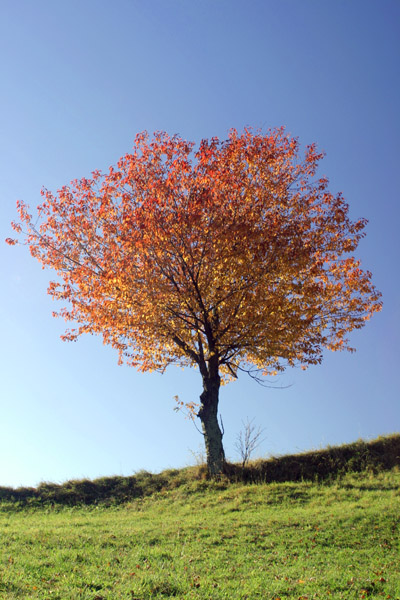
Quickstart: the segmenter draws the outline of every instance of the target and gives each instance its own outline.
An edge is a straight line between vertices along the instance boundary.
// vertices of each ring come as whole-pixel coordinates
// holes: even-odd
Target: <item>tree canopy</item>
[[[99,334],[119,352],[119,359],[141,370],[163,370],[170,364],[199,367],[204,392],[237,375],[241,371],[269,375],[298,364],[304,367],[321,362],[324,349],[352,351],[347,334],[362,327],[372,314],[381,309],[380,294],[353,254],[364,234],[366,219],[350,221],[349,209],[341,194],[330,193],[327,178],[315,176],[322,155],[313,144],[301,153],[298,140],[279,129],[265,133],[248,129],[240,133],[232,129],[227,140],[203,140],[196,150],[194,143],[160,132],[151,138],[145,133],[137,135],[132,153],[126,155],[106,174],[97,171],[60,189],[56,194],[43,189],[43,200],[34,219],[23,202],[17,203],[21,222],[12,224],[17,233],[25,229],[25,239],[33,256],[56,272],[59,278],[49,284],[49,294],[69,305],[56,313],[75,324],[63,337],[70,341],[85,333]],[[208,393],[201,400],[199,415],[204,426],[202,410],[209,403],[219,405]]]

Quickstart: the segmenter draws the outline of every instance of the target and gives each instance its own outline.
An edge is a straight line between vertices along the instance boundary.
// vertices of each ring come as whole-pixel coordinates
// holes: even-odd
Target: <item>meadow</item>
[[[3,499],[0,503],[0,599],[81,600],[142,600],[167,598],[209,600],[344,599],[382,598],[400,600],[400,470],[396,466],[385,469],[382,463],[358,472],[349,469],[328,477],[290,481],[239,481],[237,476],[209,482],[199,468],[164,473],[164,485],[125,501],[89,502],[56,502],[36,495],[7,498],[3,487]],[[400,436],[392,436],[390,444],[391,460],[399,462],[398,444]]]

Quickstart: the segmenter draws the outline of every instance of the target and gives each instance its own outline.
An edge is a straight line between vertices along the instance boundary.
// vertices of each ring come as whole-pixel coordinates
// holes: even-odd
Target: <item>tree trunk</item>
[[[218,406],[219,398],[220,378],[218,373],[212,377],[203,375],[203,393],[200,395],[201,405],[198,415],[201,421],[205,442],[208,472],[211,477],[215,478],[221,475],[223,471],[225,462],[225,457],[222,442],[222,433],[218,423]]]

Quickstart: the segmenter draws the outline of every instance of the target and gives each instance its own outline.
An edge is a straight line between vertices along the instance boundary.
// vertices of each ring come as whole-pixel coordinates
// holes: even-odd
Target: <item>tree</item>
[[[53,313],[77,324],[61,338],[70,341],[85,333],[98,334],[119,352],[119,358],[142,371],[165,370],[169,364],[198,367],[203,386],[197,413],[204,433],[209,474],[218,475],[224,468],[224,451],[217,417],[220,385],[244,371],[258,378],[274,374],[296,364],[304,368],[321,362],[323,349],[350,350],[346,334],[361,327],[370,316],[381,308],[380,295],[371,282],[371,276],[352,255],[364,233],[365,219],[351,222],[343,196],[329,193],[327,178],[316,178],[316,168],[323,155],[311,144],[301,155],[298,142],[280,129],[266,133],[246,129],[240,134],[232,129],[227,140],[203,140],[196,151],[193,143],[162,133],[137,135],[133,149],[105,174],[95,170],[89,179],[75,180],[55,193],[42,189],[43,200],[34,219],[23,202],[17,203],[21,222],[12,225],[19,234],[25,227],[25,240],[33,257],[56,272],[59,280],[50,282],[48,293],[56,299],[66,301],[69,307]]]
[[[248,464],[253,453],[260,445],[265,440],[261,438],[265,430],[255,426],[254,424],[254,419],[250,420],[247,418],[246,422],[242,421],[243,428],[236,437],[235,447],[241,459],[242,467],[244,467]]]

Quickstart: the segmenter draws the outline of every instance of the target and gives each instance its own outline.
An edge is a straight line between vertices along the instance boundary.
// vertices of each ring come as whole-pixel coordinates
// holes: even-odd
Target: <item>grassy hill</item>
[[[287,456],[253,461],[246,467],[236,464],[228,464],[221,483],[263,483],[299,481],[329,481],[350,472],[383,472],[400,466],[400,434],[393,434],[368,442],[361,440],[349,444]],[[0,487],[0,505],[4,508],[9,502],[15,508],[23,506],[34,506],[54,504],[66,505],[117,504],[183,486],[196,486],[196,482],[202,482],[207,478],[205,465],[181,469],[170,469],[157,474],[141,471],[131,476],[104,477],[94,480],[73,480],[60,484],[43,482],[36,488],[20,488]]]
[[[81,600],[144,600],[169,598],[208,600],[283,600],[387,598],[400,600],[400,435],[268,461],[256,461],[244,473],[235,465],[221,481],[207,481],[202,468],[192,468],[155,475],[140,473],[131,478],[107,478],[90,482],[69,482],[60,486],[42,485],[30,492],[3,488],[0,506],[0,599]],[[94,500],[93,489],[104,494]],[[123,502],[123,488],[127,499]]]

